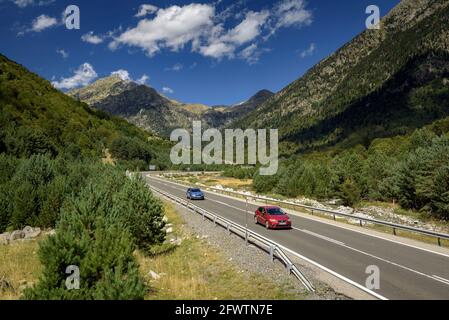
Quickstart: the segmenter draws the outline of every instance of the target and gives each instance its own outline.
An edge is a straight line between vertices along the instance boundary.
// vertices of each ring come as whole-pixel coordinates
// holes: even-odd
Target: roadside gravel
[[[316,270],[311,269],[305,269],[303,264],[298,265],[316,288],[316,292],[311,294],[307,292],[300,282],[293,275],[287,275],[285,267],[279,261],[271,262],[267,253],[258,248],[253,245],[246,246],[245,241],[239,237],[233,234],[230,235],[226,230],[218,226],[216,227],[210,220],[203,221],[200,215],[192,213],[185,208],[178,205],[174,205],[178,213],[182,216],[185,223],[184,227],[195,234],[197,238],[207,243],[221,252],[226,259],[237,267],[242,273],[246,272],[260,274],[265,276],[269,275],[274,282],[310,300],[332,300],[349,299],[345,295],[337,293],[329,286],[319,281],[315,278]]]

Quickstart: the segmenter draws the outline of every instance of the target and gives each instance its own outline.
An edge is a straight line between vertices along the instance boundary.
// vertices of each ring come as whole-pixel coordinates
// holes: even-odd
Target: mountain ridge
[[[159,93],[152,87],[124,80],[116,75],[102,78],[85,87],[68,92],[68,95],[88,104],[92,107],[116,116],[122,117],[142,128],[168,137],[173,129],[182,128],[191,130],[193,121],[202,121],[205,128],[222,128],[243,115],[251,111],[271,97],[273,93],[265,89],[261,90],[244,102],[231,106],[210,107],[202,104],[189,104],[170,99]]]
[[[315,137],[310,145],[307,131],[319,127],[320,122],[338,115],[349,107],[381,89],[383,85],[396,76],[414,57],[427,54],[438,54],[445,60],[444,56],[449,50],[449,37],[448,24],[449,9],[448,2],[441,0],[404,0],[381,21],[381,30],[366,30],[309,70],[306,74],[283,89],[272,98],[232,125],[238,127],[268,127],[279,128],[283,148],[291,154],[322,146],[332,145],[347,138],[352,132],[340,130],[337,122],[334,128],[334,136],[324,135]],[[394,91],[398,88],[388,88]],[[318,143],[321,138],[324,142]],[[366,114],[364,119],[370,116]]]

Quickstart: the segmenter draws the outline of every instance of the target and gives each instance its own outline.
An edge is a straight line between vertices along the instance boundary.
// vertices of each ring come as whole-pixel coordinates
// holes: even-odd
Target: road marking
[[[327,241],[334,243],[338,245],[344,246],[345,245],[344,243],[327,237],[313,232],[308,230],[304,229],[293,228],[293,229],[306,233],[315,237],[320,238]]]
[[[349,246],[343,243],[338,241],[316,233],[307,230],[303,230],[295,228],[293,229],[298,230],[327,241],[329,241],[335,244],[356,252],[370,257],[384,262],[405,270],[442,283],[449,285],[449,281],[443,278],[436,276],[431,276],[422,272],[416,270],[399,264],[377,256],[363,251]],[[209,200],[215,202],[216,202],[229,207],[246,212],[246,211],[232,206],[217,200]],[[179,189],[171,186],[169,186],[175,189]]]
[[[281,249],[309,263],[314,265],[319,268],[325,272],[326,272],[359,289],[369,294],[378,299],[383,300],[388,300],[387,298],[373,291],[354,281],[328,268],[292,250],[286,247],[279,244],[277,244]],[[170,200],[170,201],[176,203],[175,201],[169,198],[167,199]]]
[[[433,277],[437,280],[446,284],[447,285],[449,285],[449,280],[446,279],[436,275],[433,275]]]
[[[291,214],[297,217],[307,219],[319,223],[327,224],[328,225],[350,231],[354,232],[386,241],[413,248],[419,250],[449,258],[449,255],[447,254],[435,251],[410,244],[387,238],[381,236],[368,233],[360,230],[354,229],[336,224],[330,221],[324,221],[318,220],[314,218],[306,216],[303,214]],[[220,194],[220,193],[209,191],[206,193],[210,193],[224,198],[229,198],[234,200],[239,201],[244,203],[245,201],[241,199]],[[167,182],[173,184],[184,186],[176,182],[169,181],[162,179],[149,175],[147,177],[161,181]]]
[[[309,263],[312,264],[326,272],[344,281],[377,298],[381,300],[390,300],[384,296],[383,296],[348,278],[322,265],[296,252],[284,246],[280,245],[279,246],[280,248],[301,259],[304,260]]]
[[[247,211],[237,207],[233,206],[217,200],[210,200],[210,201],[218,203],[231,208],[247,213],[247,212],[250,213],[249,209],[248,211]]]

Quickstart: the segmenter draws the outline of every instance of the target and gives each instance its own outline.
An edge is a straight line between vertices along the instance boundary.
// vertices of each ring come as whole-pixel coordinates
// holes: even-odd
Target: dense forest
[[[44,271],[37,285],[25,293],[25,298],[40,299],[142,299],[146,291],[134,254],[135,249],[150,254],[153,247],[161,244],[165,239],[162,204],[151,193],[141,178],[125,175],[126,169],[135,170],[148,168],[150,163],[164,169],[168,163],[169,143],[129,124],[125,121],[92,109],[54,89],[50,83],[0,55],[0,233],[20,229],[28,225],[43,228],[56,228],[56,235],[45,238],[40,246],[39,255]],[[66,277],[65,270],[68,265],[76,265],[82,269],[80,290],[66,290],[65,283]],[[103,164],[102,159],[109,152],[115,164]]]
[[[403,208],[419,211],[428,216],[440,219],[449,219],[449,117],[415,131],[411,134],[387,138],[376,139],[367,147],[360,145],[350,148],[333,147],[326,150],[311,152],[281,160],[279,171],[276,176],[259,176],[257,168],[250,169],[234,167],[225,169],[225,175],[240,178],[254,178],[253,187],[256,192],[268,194],[277,194],[289,197],[303,196],[323,200],[337,199],[344,205],[353,206],[364,200],[371,201],[398,202]]]

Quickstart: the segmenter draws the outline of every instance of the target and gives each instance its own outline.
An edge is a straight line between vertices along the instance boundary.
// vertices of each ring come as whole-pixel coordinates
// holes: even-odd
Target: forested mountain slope
[[[0,54],[0,152],[18,157],[28,157],[34,154],[49,154],[54,157],[62,154],[76,158],[101,158],[105,149],[111,149],[114,158],[129,161],[142,161],[146,163],[153,161],[161,165],[168,162],[169,143],[134,126],[123,120],[92,109],[84,103],[79,102],[55,89],[49,82],[34,74]],[[122,150],[125,144],[128,150]]]
[[[350,146],[360,143],[367,145],[375,138],[407,133],[432,122],[449,114],[449,2],[442,0],[404,0],[381,21],[381,30],[367,30],[311,69],[300,79],[288,86],[247,116],[233,124],[234,127],[266,127],[279,128],[284,153],[288,154],[338,144]]]

